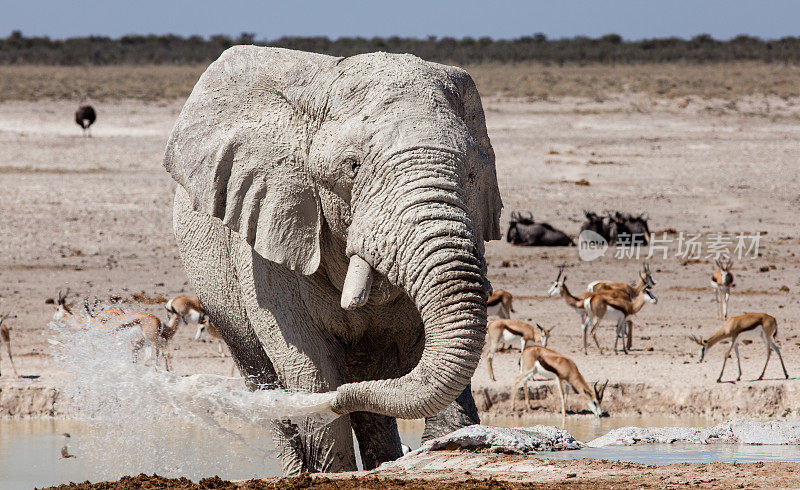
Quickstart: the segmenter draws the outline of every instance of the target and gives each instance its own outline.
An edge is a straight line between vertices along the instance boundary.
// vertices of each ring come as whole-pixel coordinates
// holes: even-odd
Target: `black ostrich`
[[[93,107],[89,105],[84,105],[79,107],[75,113],[75,122],[82,128],[84,137],[85,136],[91,137],[91,132],[89,129],[91,125],[95,122],[96,118],[96,113]],[[88,135],[86,134],[88,129]]]

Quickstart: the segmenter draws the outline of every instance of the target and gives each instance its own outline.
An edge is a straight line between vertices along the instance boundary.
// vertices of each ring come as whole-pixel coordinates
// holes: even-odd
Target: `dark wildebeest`
[[[538,223],[534,222],[533,215],[528,211],[527,216],[523,216],[518,212],[515,211],[511,213],[511,217],[507,234],[507,241],[515,245],[536,246],[573,246],[574,242],[571,238],[561,231],[556,229],[547,223]]]
[[[606,238],[609,244],[616,244],[619,235],[630,234],[630,231],[621,213],[617,212],[614,213],[608,212],[603,226],[604,230],[603,236]]]
[[[75,122],[82,128],[84,136],[87,136],[87,129],[88,131],[88,137],[91,137],[91,132],[89,129],[91,125],[95,122],[96,118],[96,113],[93,107],[89,105],[83,105],[78,108],[75,113]]]
[[[636,216],[627,213],[623,214],[623,218],[629,231],[632,235],[632,244],[635,246],[640,246],[647,245],[650,240],[650,235],[646,212]]]
[[[593,212],[589,211],[584,211],[587,221],[582,224],[580,231],[582,232],[586,230],[589,230],[594,232],[606,239],[608,242],[608,236],[606,236],[605,229],[604,220],[602,216],[600,216]]]
[[[580,231],[590,230],[602,236],[608,243],[613,245],[619,242],[626,246],[643,246],[648,244],[650,240],[650,234],[646,214],[641,214],[637,216],[628,213],[614,212],[607,211],[605,218],[591,211],[583,211],[587,219],[582,226]]]

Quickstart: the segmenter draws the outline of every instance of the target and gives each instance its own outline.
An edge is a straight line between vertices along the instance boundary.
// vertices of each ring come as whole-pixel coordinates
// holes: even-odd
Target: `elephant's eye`
[[[343,162],[346,168],[347,173],[350,178],[355,178],[359,167],[360,163],[357,159],[352,157],[347,157]]]

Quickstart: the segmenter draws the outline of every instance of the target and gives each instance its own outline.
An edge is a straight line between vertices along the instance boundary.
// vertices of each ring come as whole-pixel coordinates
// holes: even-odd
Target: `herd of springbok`
[[[172,365],[169,344],[181,323],[198,325],[194,339],[199,342],[205,332],[219,341],[219,355],[225,357],[222,348],[222,338],[210,320],[198,298],[189,296],[178,296],[167,302],[166,307],[169,317],[168,322],[163,322],[155,315],[144,312],[130,311],[114,305],[101,307],[96,299],[92,305],[88,300],[84,300],[82,309],[75,310],[67,301],[69,289],[65,292],[59,292],[57,300],[47,300],[57,305],[52,320],[57,323],[73,328],[108,328],[118,332],[130,334],[131,351],[134,362],[138,362],[140,352],[144,347],[145,351],[144,365],[153,360],[157,365],[159,357],[163,357],[165,370],[172,371]],[[14,375],[20,377],[14,365],[11,349],[11,340],[10,329],[5,321],[11,314],[0,314],[0,344],[5,344]]]
[[[507,290],[496,290],[487,301],[487,314],[499,317],[489,323],[485,355],[488,373],[491,380],[496,381],[492,361],[499,347],[520,344],[519,375],[513,380],[512,407],[516,410],[517,387],[522,382],[525,401],[529,407],[527,383],[537,375],[547,379],[559,380],[557,384],[561,401],[562,415],[566,416],[566,398],[569,386],[586,398],[590,410],[599,417],[602,413],[600,406],[608,379],[599,389],[597,381],[591,390],[573,360],[546,347],[553,329],[511,319],[513,297]],[[649,265],[645,262],[634,283],[595,281],[588,284],[585,292],[573,296],[566,284],[565,266],[559,267],[557,276],[548,291],[548,296],[560,296],[569,307],[580,316],[583,354],[588,354],[587,335],[591,335],[601,355],[603,351],[596,334],[602,319],[613,321],[615,333],[614,352],[618,352],[618,344],[626,355],[631,348],[633,339],[633,318],[648,302],[656,305],[657,299],[653,292],[655,285]],[[730,340],[717,381],[721,382],[726,363],[732,349],[736,355],[739,381],[742,375],[738,346],[738,335],[747,332],[759,332],[766,346],[766,358],[759,380],[763,379],[772,350],[778,355],[785,378],[789,377],[778,346],[774,340],[777,330],[777,319],[765,313],[749,313],[729,318],[727,305],[734,282],[731,258],[716,260],[711,282],[717,305],[717,318],[724,321],[722,328],[704,340],[691,334],[690,339],[701,347],[698,362],[702,362],[708,348],[724,340]]]
[[[536,376],[557,380],[563,415],[566,415],[566,397],[570,387],[586,399],[590,410],[599,417],[602,413],[600,406],[608,379],[599,389],[597,381],[590,389],[573,360],[546,347],[554,329],[510,318],[514,312],[512,293],[498,288],[487,299],[487,315],[498,317],[489,323],[485,355],[489,378],[495,382],[493,359],[500,347],[519,345],[519,374],[514,380],[512,406],[516,409],[517,387],[522,382],[527,406],[528,398],[527,383]],[[165,369],[172,370],[169,344],[181,323],[197,325],[195,340],[199,341],[205,333],[218,340],[219,355],[225,357],[222,338],[197,297],[177,296],[166,303],[169,321],[163,322],[153,314],[126,310],[118,306],[99,307],[84,300],[83,308],[76,311],[67,301],[68,291],[58,294],[54,316],[53,321],[80,328],[103,327],[131,333],[131,350],[134,361],[138,361],[139,353],[145,347],[144,365],[152,360],[158,365],[159,356],[163,357]],[[614,351],[622,350],[626,355],[632,347],[633,317],[648,303],[657,304],[657,299],[653,292],[655,285],[649,265],[645,262],[634,283],[596,281],[589,283],[585,291],[575,295],[569,291],[564,265],[559,267],[557,276],[548,291],[548,296],[559,296],[580,317],[583,353],[588,354],[588,335],[592,336],[595,345],[602,355],[603,350],[597,337],[597,330],[603,320],[612,320],[615,332]],[[737,338],[746,331],[760,333],[766,348],[766,358],[759,380],[763,379],[772,351],[778,355],[786,379],[788,375],[778,346],[775,342],[777,323],[775,318],[765,313],[749,313],[729,318],[727,306],[734,280],[731,260],[716,260],[711,282],[717,305],[717,318],[725,322],[720,329],[705,339],[692,335],[691,340],[701,348],[698,362],[702,362],[708,349],[721,341],[728,340],[730,344],[725,353],[717,382],[721,381],[731,350],[736,353],[739,381],[742,373]],[[10,313],[0,314],[0,342],[5,345],[14,375],[19,376],[13,362],[10,329],[6,322]]]

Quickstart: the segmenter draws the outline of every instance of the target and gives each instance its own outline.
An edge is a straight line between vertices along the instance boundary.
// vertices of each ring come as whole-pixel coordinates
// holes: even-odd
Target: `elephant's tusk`
[[[341,297],[341,307],[347,310],[357,308],[364,305],[368,301],[373,275],[373,271],[371,266],[367,262],[357,255],[350,256],[348,270],[345,279]]]

